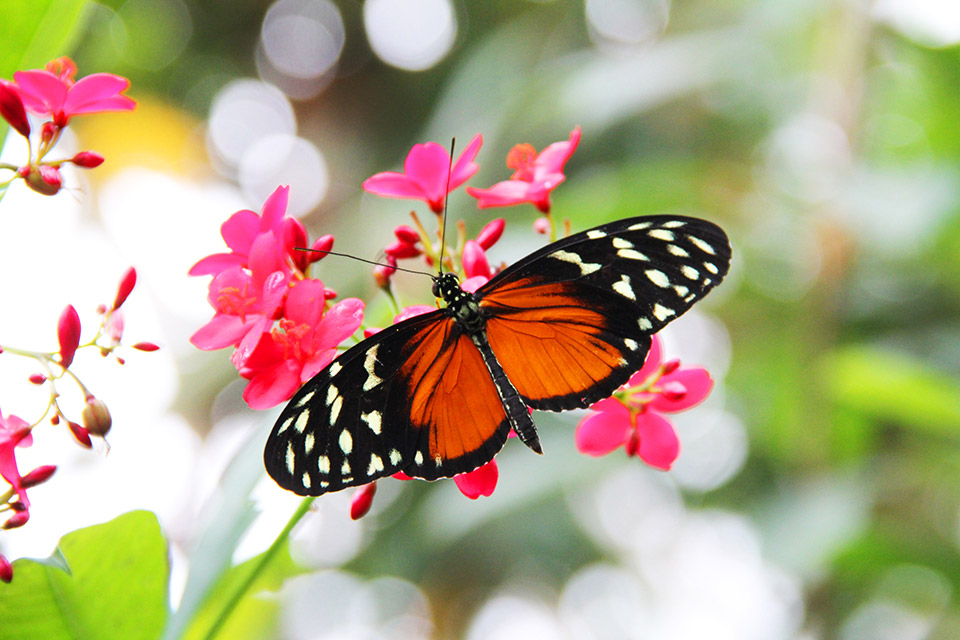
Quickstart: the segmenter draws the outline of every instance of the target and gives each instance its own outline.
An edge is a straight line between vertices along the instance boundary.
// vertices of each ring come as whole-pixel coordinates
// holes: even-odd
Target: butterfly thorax
[[[460,285],[458,277],[453,273],[445,272],[434,278],[433,293],[444,300],[447,312],[467,334],[473,334],[483,329],[485,322],[477,298],[473,293],[463,290]]]

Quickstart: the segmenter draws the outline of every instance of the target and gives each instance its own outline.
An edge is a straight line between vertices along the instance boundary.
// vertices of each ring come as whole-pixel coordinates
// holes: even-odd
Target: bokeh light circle
[[[407,70],[416,71],[427,69],[439,62],[449,51],[455,41],[457,25],[454,9],[449,0],[368,0],[364,6],[364,22],[370,46],[379,58],[388,64]]]

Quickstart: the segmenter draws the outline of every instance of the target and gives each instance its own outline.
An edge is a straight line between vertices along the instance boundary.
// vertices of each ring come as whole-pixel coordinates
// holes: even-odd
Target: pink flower
[[[46,69],[40,70],[17,71],[13,76],[25,108],[39,116],[51,116],[58,127],[65,127],[71,116],[99,112],[132,110],[137,105],[133,100],[121,94],[129,87],[129,81],[123,77],[107,73],[92,74],[74,82],[76,67],[69,58],[61,58],[48,64]]]
[[[580,128],[578,127],[571,132],[569,140],[551,144],[538,155],[533,147],[528,144],[517,145],[508,153],[507,166],[515,170],[510,180],[497,183],[487,189],[467,188],[467,192],[478,200],[478,207],[483,208],[514,205],[526,202],[534,204],[540,211],[547,213],[550,209],[549,193],[565,180],[563,170],[566,163],[576,148],[581,136]]]
[[[23,485],[23,480],[19,473],[15,456],[15,448],[20,447],[26,447],[32,445],[32,437],[29,424],[19,417],[12,415],[5,417],[0,412],[0,476],[10,484],[25,508],[29,507],[30,503],[26,493],[26,489]]]
[[[252,253],[257,240],[269,232],[281,264],[280,269],[291,272],[283,257],[294,254],[304,254],[301,259],[306,259],[305,252],[297,252],[292,249],[299,242],[299,246],[304,246],[306,239],[306,233],[300,221],[285,216],[289,192],[289,187],[282,186],[277,188],[265,202],[259,215],[251,210],[242,210],[235,213],[221,226],[221,236],[231,252],[213,254],[198,261],[189,271],[189,276],[214,275],[232,267],[252,268],[253,257]],[[266,249],[261,245],[260,250]]]
[[[215,311],[214,317],[191,336],[190,342],[201,350],[213,350],[231,346],[240,346],[246,340],[243,359],[255,348],[264,332],[269,330],[287,292],[287,277],[279,270],[271,271],[267,277],[258,277],[260,270],[250,274],[237,266],[223,271],[214,277],[209,286],[208,300]],[[271,244],[271,233],[264,236],[264,244]]]
[[[435,213],[441,213],[446,194],[460,186],[476,173],[478,165],[473,161],[482,143],[482,136],[478,134],[471,141],[451,168],[451,156],[442,145],[431,142],[414,145],[404,161],[404,173],[392,172],[384,172],[378,173],[364,181],[363,189],[371,193],[386,197],[403,198],[424,200]]]
[[[66,369],[72,364],[75,353],[79,345],[81,330],[81,326],[79,316],[75,309],[72,305],[68,305],[62,312],[58,322],[58,339],[60,346],[60,363],[62,367]]]
[[[290,398],[299,387],[331,362],[337,356],[337,347],[357,330],[362,320],[364,305],[359,299],[345,299],[324,312],[326,298],[323,284],[319,280],[309,279],[296,282],[289,290],[279,325],[266,333],[249,355],[238,356],[240,349],[234,354],[233,360],[241,376],[250,380],[242,395],[250,407],[257,409],[270,408]]]
[[[592,413],[581,421],[576,430],[576,446],[583,453],[596,456],[605,455],[624,445],[628,456],[638,455],[648,464],[659,469],[668,470],[679,453],[679,443],[672,425],[662,414],[679,412],[698,404],[708,396],[714,382],[704,368],[680,369],[678,359],[661,364],[661,344],[655,335],[643,367],[614,396],[591,405]]]
[[[498,479],[498,468],[494,459],[472,471],[454,476],[454,482],[463,495],[470,499],[475,500],[481,496],[487,497],[491,496],[495,489]]]

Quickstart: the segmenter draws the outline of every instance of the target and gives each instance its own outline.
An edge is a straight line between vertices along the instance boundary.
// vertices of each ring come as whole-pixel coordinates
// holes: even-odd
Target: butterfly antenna
[[[404,268],[399,266],[391,265],[363,258],[349,254],[331,251],[310,248],[296,247],[295,249],[299,251],[306,251],[322,253],[326,255],[331,255],[348,258],[372,265],[394,269],[400,271],[434,277],[431,273]]]
[[[441,249],[439,259],[439,272],[442,276],[443,270],[443,255],[445,248],[446,219],[448,208],[447,204],[449,196],[453,159],[456,140],[454,136],[451,140],[450,151],[450,161],[448,167],[448,173],[447,177],[443,208],[443,212],[441,224]]]

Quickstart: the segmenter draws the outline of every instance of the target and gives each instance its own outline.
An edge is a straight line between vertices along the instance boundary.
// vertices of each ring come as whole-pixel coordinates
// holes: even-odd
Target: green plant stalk
[[[251,570],[248,575],[229,598],[204,637],[207,640],[213,640],[217,635],[233,611],[245,595],[262,571],[266,567],[289,536],[292,530],[309,510],[316,497],[309,497],[304,499],[272,544],[262,556],[260,560]]]

